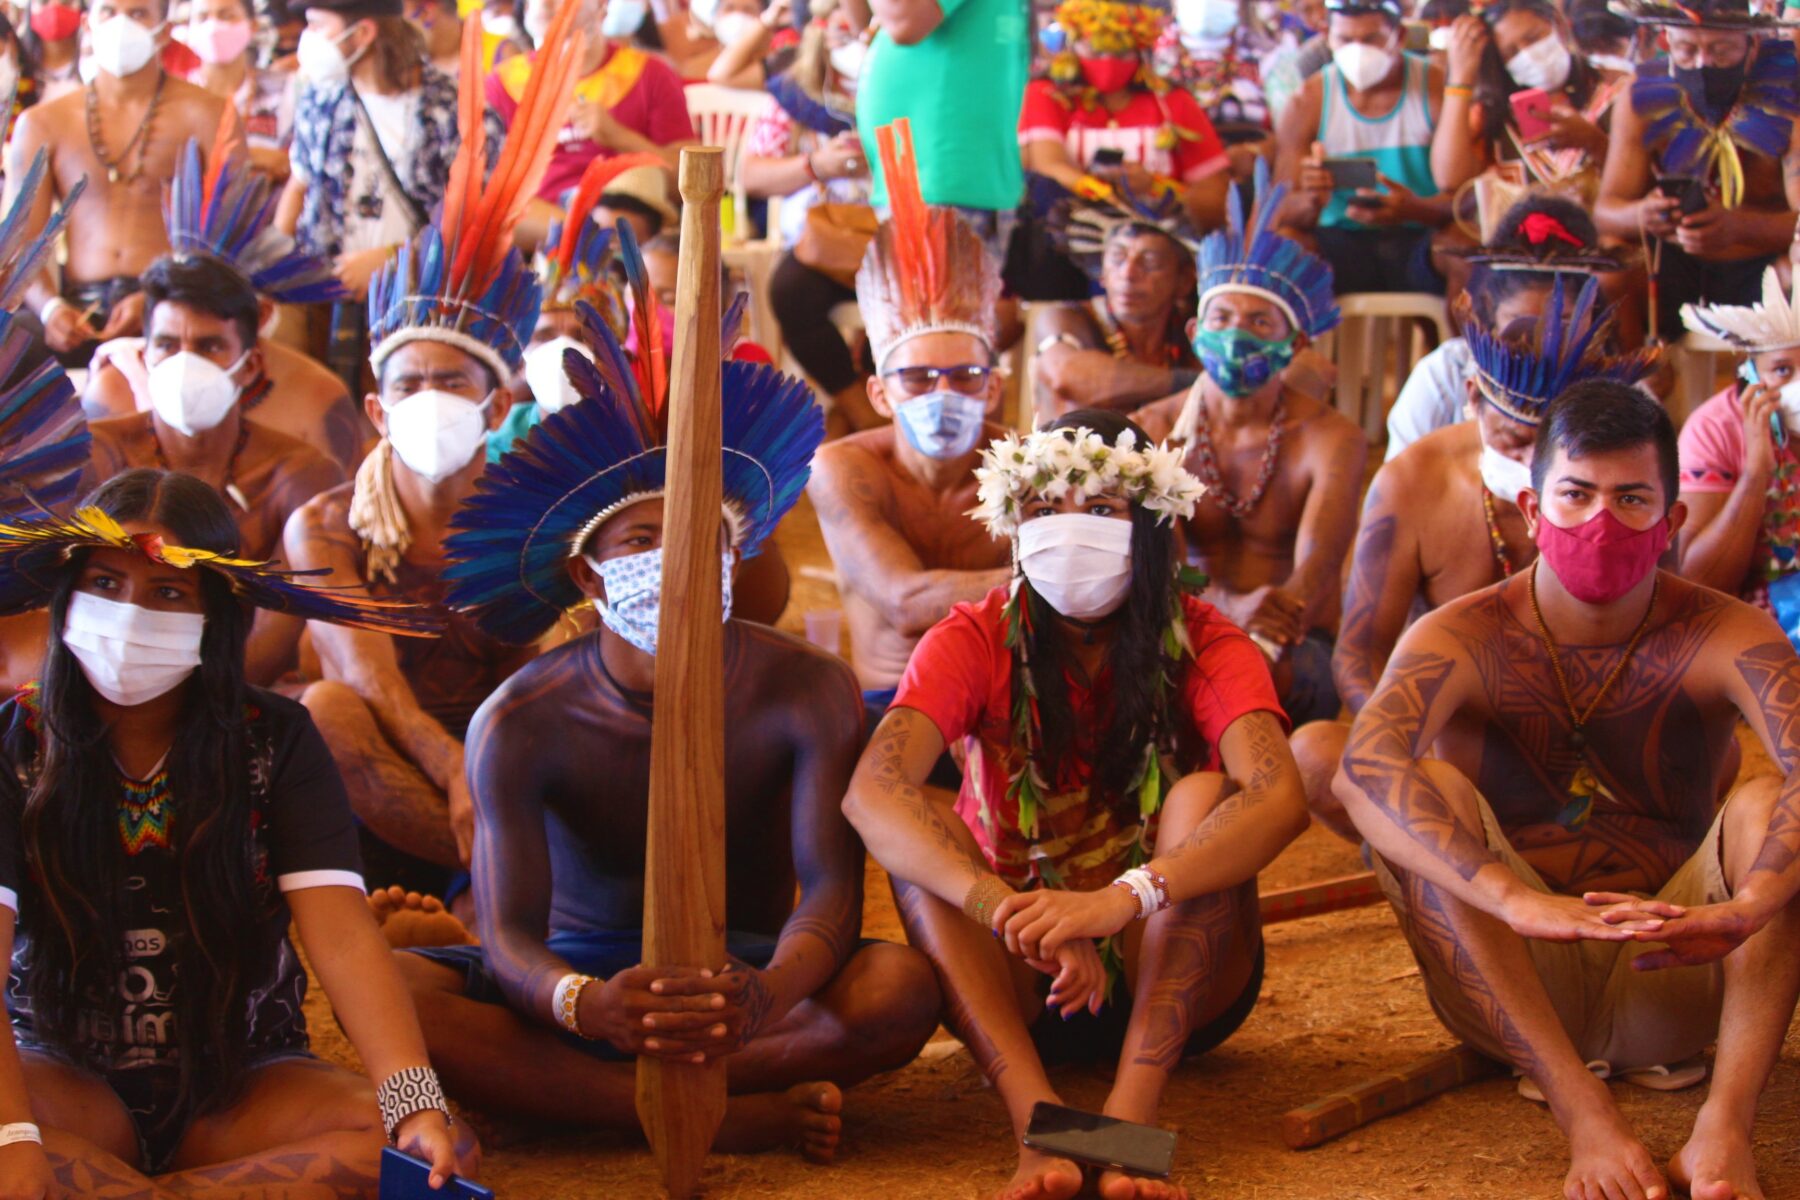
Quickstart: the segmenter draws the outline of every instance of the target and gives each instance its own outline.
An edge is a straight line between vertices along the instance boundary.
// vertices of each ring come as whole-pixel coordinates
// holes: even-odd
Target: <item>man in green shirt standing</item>
[[[873,131],[900,118],[910,118],[922,194],[927,204],[956,207],[999,259],[1004,260],[1015,211],[1022,198],[1024,182],[1016,132],[1028,73],[1030,43],[1026,0],[847,0],[852,19],[879,23],[857,90],[857,121],[873,180],[873,204],[885,207],[887,198]]]

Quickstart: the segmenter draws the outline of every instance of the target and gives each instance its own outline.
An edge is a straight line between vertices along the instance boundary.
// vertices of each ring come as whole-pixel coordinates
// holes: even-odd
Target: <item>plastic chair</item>
[[[769,301],[769,280],[782,249],[779,228],[779,198],[769,198],[764,237],[752,240],[744,236],[752,227],[740,168],[743,146],[752,123],[763,115],[775,101],[764,91],[695,83],[684,90],[690,116],[700,144],[722,148],[724,174],[731,201],[728,210],[723,256],[727,266],[743,272],[750,292],[750,335],[780,362],[781,338]]]
[[[1416,362],[1431,349],[1453,336],[1443,297],[1427,293],[1357,293],[1337,297],[1343,322],[1323,340],[1322,350],[1336,367],[1335,407],[1362,426],[1371,444],[1384,438],[1387,412]],[[1391,360],[1394,374],[1387,372]]]

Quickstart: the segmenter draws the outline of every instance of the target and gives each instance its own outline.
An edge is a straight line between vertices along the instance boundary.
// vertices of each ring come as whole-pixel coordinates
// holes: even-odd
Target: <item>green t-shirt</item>
[[[498,428],[489,433],[487,447],[487,462],[496,463],[521,440],[542,420],[543,412],[535,402],[527,401],[514,404]]]
[[[923,197],[927,203],[1009,212],[1019,205],[1025,189],[1017,127],[1028,73],[1029,44],[1026,0],[938,0],[945,19],[917,45],[899,46],[884,29],[875,37],[857,88],[857,125],[873,174],[873,203],[887,204],[875,139],[875,129],[905,116],[910,120]]]

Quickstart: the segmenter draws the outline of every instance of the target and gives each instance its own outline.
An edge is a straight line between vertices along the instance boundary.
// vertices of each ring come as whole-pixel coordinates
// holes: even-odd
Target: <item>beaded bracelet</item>
[[[963,911],[971,920],[985,928],[992,928],[993,914],[1001,902],[1015,893],[997,875],[984,875],[971,885],[963,901]]]
[[[452,1123],[451,1113],[435,1071],[428,1066],[416,1066],[395,1071],[377,1086],[377,1100],[388,1142],[393,1145],[398,1125],[411,1116],[434,1108],[443,1114],[447,1123]]]
[[[553,994],[553,1016],[562,1027],[575,1035],[585,1037],[579,1026],[578,1004],[581,994],[589,984],[596,982],[596,978],[587,974],[571,973],[559,979]]]

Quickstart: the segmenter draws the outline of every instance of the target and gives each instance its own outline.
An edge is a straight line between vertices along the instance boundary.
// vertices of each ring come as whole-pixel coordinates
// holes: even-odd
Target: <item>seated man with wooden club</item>
[[[936,1026],[940,995],[928,960],[908,947],[859,941],[864,863],[861,847],[839,808],[862,738],[856,680],[840,659],[767,627],[729,618],[733,560],[756,553],[799,496],[825,426],[805,384],[756,365],[723,365],[724,759],[727,961],[648,969],[641,941],[663,556],[668,386],[655,343],[629,359],[593,308],[582,306],[592,361],[570,350],[563,361],[582,399],[550,415],[486,476],[454,522],[451,602],[500,640],[530,644],[578,605],[598,609],[602,627],[544,654],[501,687],[477,713],[468,738],[469,786],[474,806],[474,895],[480,946],[420,949],[401,955],[434,1057],[452,1092],[468,1103],[532,1119],[635,1132],[635,1055],[685,1060],[726,1057],[730,1095],[716,1147],[728,1152],[795,1144],[813,1160],[830,1160],[840,1134],[841,1088],[911,1061]],[[653,291],[636,288],[638,329],[657,329]]]
[[[1774,620],[1750,605],[1659,570],[1656,564],[1684,523],[1674,430],[1664,409],[1634,386],[1598,378],[1575,384],[1551,405],[1540,427],[1521,508],[1539,549],[1534,567],[1424,615],[1400,641],[1374,694],[1357,717],[1335,786],[1338,797],[1374,852],[1377,873],[1419,961],[1434,1010],[1455,1035],[1522,1073],[1521,1092],[1545,1099],[1572,1146],[1565,1196],[1660,1200],[1671,1182],[1694,1197],[1760,1197],[1751,1142],[1757,1101],[1784,1043],[1800,984],[1800,660]],[[1689,1138],[1661,1172],[1597,1075],[1662,1089],[1698,1082],[1704,1048],[1717,1041],[1713,1083]],[[1731,781],[1740,716],[1784,773],[1745,780],[1718,805],[1720,783]]]

